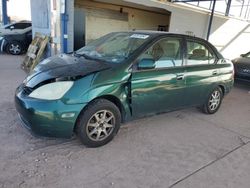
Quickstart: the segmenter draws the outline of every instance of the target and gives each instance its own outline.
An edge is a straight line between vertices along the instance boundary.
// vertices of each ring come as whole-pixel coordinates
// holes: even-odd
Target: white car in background
[[[0,27],[0,36],[4,35],[21,34],[25,33],[32,30],[32,25],[30,21],[19,21],[21,22],[17,22],[6,25]]]
[[[32,25],[30,21],[22,21],[14,23],[13,23],[0,27],[0,52],[6,51],[6,52],[11,54],[13,55],[17,55],[21,54],[27,50],[30,43],[31,43],[32,39]]]

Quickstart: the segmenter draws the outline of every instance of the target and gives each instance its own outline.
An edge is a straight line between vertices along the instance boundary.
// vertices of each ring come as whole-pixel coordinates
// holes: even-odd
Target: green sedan
[[[192,106],[200,107],[206,114],[214,114],[219,108],[223,98],[232,88],[234,80],[234,71],[232,63],[224,58],[211,44],[204,40],[199,38],[183,35],[149,31],[138,31],[134,32],[118,32],[109,34],[91,42],[86,46],[73,53],[54,56],[44,60],[33,70],[16,90],[15,99],[16,108],[24,125],[34,133],[45,136],[64,137],[70,137],[76,132],[83,144],[89,147],[98,147],[110,142],[119,130],[120,124],[136,118],[184,108]]]

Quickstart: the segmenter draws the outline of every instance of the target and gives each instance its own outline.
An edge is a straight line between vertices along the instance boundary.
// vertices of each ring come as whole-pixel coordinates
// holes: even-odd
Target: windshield
[[[141,34],[124,32],[125,33],[111,33],[91,42],[86,46],[82,48],[77,51],[76,52],[77,55],[82,55],[93,59],[97,59],[113,63],[120,63],[124,61],[126,59],[142,45],[149,39],[150,35],[145,34]]]

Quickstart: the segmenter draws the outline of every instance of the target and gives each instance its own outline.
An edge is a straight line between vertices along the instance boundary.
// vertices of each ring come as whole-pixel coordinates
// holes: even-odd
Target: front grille
[[[250,68],[242,66],[241,67],[237,67],[237,69],[236,69],[238,73],[250,75]]]
[[[250,69],[246,68],[242,68],[241,71],[241,72],[246,74],[250,74]]]

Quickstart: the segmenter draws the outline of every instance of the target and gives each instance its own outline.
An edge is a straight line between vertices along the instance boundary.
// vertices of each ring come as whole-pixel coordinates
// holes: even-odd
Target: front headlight
[[[59,81],[61,82],[56,82],[47,84],[40,87],[36,89],[31,93],[30,92],[29,97],[40,99],[49,100],[56,100],[62,98],[68,90],[72,87],[73,83],[73,81]]]

